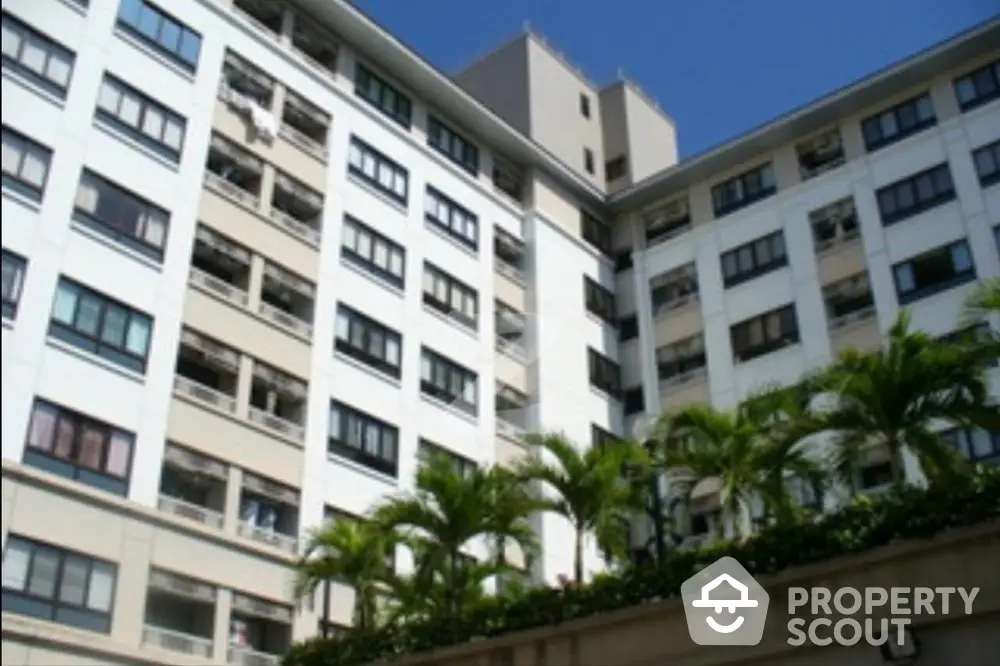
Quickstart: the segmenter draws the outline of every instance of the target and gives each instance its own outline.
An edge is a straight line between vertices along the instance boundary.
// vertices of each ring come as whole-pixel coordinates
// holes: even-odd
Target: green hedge
[[[555,624],[679,595],[681,584],[694,573],[725,554],[736,558],[753,574],[768,574],[791,567],[869,550],[900,539],[925,539],[947,529],[979,524],[1000,516],[1000,470],[981,468],[974,475],[962,480],[928,489],[907,488],[874,498],[865,498],[816,522],[766,528],[744,543],[724,542],[696,551],[671,553],[663,563],[640,567],[615,576],[607,575],[577,589],[539,588],[514,601],[491,597],[468,611],[462,619],[387,627],[370,631],[352,631],[337,639],[313,639],[294,646],[284,660],[284,666],[354,666],[413,654],[439,647],[531,628]]]

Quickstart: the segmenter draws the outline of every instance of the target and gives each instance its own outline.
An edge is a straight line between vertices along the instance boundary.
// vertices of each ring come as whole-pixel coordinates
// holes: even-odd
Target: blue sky
[[[600,86],[614,79],[619,67],[653,96],[677,123],[682,157],[693,155],[832,90],[1000,13],[997,0],[652,0],[355,0],[357,5],[444,71],[454,72],[520,33],[526,20]]]

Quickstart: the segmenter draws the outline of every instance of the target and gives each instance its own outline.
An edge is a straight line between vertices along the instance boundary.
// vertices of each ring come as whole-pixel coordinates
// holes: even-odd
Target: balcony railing
[[[189,280],[191,284],[221,297],[241,307],[246,307],[249,301],[247,293],[241,289],[202,270],[192,267],[190,270]]]
[[[300,238],[305,242],[318,247],[320,243],[321,235],[319,231],[276,208],[272,207],[269,215],[272,222],[276,225],[289,231],[296,236]]]
[[[689,293],[682,296],[654,305],[653,317],[661,317],[673,311],[681,309],[695,304],[699,301],[699,297],[697,293]]]
[[[524,272],[520,269],[498,258],[494,263],[495,271],[522,286],[526,285],[526,278]]]
[[[213,652],[213,644],[212,640],[150,625],[144,625],[142,638],[145,645],[152,645],[167,650],[191,655],[200,658],[211,659]]]
[[[671,377],[666,378],[660,381],[661,390],[664,389],[678,387],[707,377],[707,368],[703,366]]]
[[[205,177],[205,183],[207,187],[224,197],[234,201],[238,204],[254,210],[258,210],[260,206],[260,200],[258,196],[245,190],[238,186],[211,172],[206,172]]]
[[[496,339],[496,350],[519,362],[526,363],[526,351],[522,343],[507,340],[498,336]]]
[[[307,338],[311,338],[312,334],[312,325],[293,315],[262,301],[259,306],[259,313],[266,318],[279,325]]]
[[[326,147],[285,122],[279,129],[279,135],[298,147],[324,161],[328,160],[328,151]]]
[[[250,405],[248,415],[251,422],[258,424],[295,440],[300,441],[304,440],[304,427],[263,410]]]
[[[250,648],[240,647],[229,647],[228,654],[228,663],[233,666],[275,666],[280,663],[281,657],[271,654],[256,651]]]
[[[221,410],[229,412],[234,412],[236,407],[236,399],[190,379],[179,375],[175,377],[174,388],[176,393],[210,404]]]
[[[864,321],[875,315],[875,306],[868,306],[835,318],[831,319],[829,323],[829,327],[831,331],[842,329]]]
[[[240,536],[271,545],[294,555],[298,550],[299,546],[299,539],[292,536],[276,532],[273,530],[262,528],[247,522],[240,522],[238,530]]]
[[[518,441],[526,434],[526,430],[523,428],[506,420],[501,417],[497,416],[495,420],[496,422],[496,431],[497,435],[513,440]]]
[[[162,511],[194,520],[210,527],[219,529],[223,528],[224,517],[222,513],[176,498],[161,494],[158,499],[158,508]]]

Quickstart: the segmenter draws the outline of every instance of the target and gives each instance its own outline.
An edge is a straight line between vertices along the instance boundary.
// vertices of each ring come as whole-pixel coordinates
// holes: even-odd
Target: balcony
[[[326,161],[328,157],[327,143],[330,126],[330,118],[325,112],[290,90],[286,90],[286,96],[282,114],[282,122],[279,135],[306,152],[321,160]]]
[[[323,196],[298,181],[278,171],[275,175],[275,180],[271,203],[270,219],[278,226],[284,228],[307,243],[318,247],[320,241],[323,209]]]
[[[304,338],[311,338],[315,298],[315,287],[309,282],[268,261],[264,267],[259,313],[272,322]]]
[[[830,331],[834,331],[845,328],[872,318],[875,314],[875,307],[867,273],[860,273],[824,287],[823,296]]]
[[[527,410],[530,398],[524,393],[499,381],[496,384],[495,404],[496,418],[496,429],[497,435],[506,439],[519,442],[527,431]]]
[[[168,442],[165,449],[158,504],[159,510],[193,520],[216,529],[223,529],[229,469],[228,465]]]
[[[298,491],[271,480],[244,471],[241,496],[239,532],[240,536],[273,546],[292,554],[296,553],[298,549],[299,497]]]
[[[142,640],[143,644],[188,655],[198,659],[212,660],[215,616],[216,590],[213,586],[168,572],[154,569],[150,573],[148,585]]]
[[[684,198],[657,207],[643,214],[642,219],[647,249],[679,235],[691,228],[691,220],[688,199]]]
[[[200,224],[196,230],[189,280],[192,285],[227,301],[239,307],[247,307],[252,255],[249,250]]]
[[[234,11],[274,38],[278,38],[283,33],[283,23],[286,3],[276,3],[266,0],[233,0]]]
[[[519,207],[525,205],[526,191],[526,181],[524,169],[519,167],[494,153],[493,159],[492,182],[496,190],[503,194]]]
[[[233,592],[229,642],[227,658],[228,663],[233,666],[276,666],[291,647],[293,614],[291,608],[268,601],[258,599],[242,593]]]
[[[234,143],[215,134],[212,138],[209,148],[206,169],[205,181],[208,188],[243,207],[255,212],[259,210],[263,178],[263,162],[259,159]]]
[[[268,110],[273,107],[275,88],[275,81],[267,74],[231,51],[227,51],[224,60],[222,74],[222,83],[219,90],[219,95],[230,107],[239,112],[246,111],[248,101],[263,109]]]
[[[523,241],[511,234],[498,227],[494,227],[494,239],[495,271],[513,281],[522,287],[526,284],[524,269],[525,257],[525,247]]]
[[[796,150],[801,180],[807,180],[834,169],[844,164],[846,160],[839,129],[833,129],[797,145]]]
[[[307,385],[302,381],[292,377],[259,361],[254,361],[249,411],[249,420],[289,439],[300,442],[304,440],[304,427],[306,411]]]
[[[527,362],[526,327],[526,320],[524,314],[497,299],[495,303],[495,317],[496,347],[498,351],[518,361],[523,364]]]
[[[176,367],[175,392],[189,398],[208,404],[221,411],[232,413],[236,411],[236,401],[240,356],[237,351],[190,329],[183,329],[181,336]]]
[[[292,50],[304,59],[321,73],[332,78],[337,77],[338,43],[333,34],[314,21],[300,10],[296,13],[291,36]]]
[[[856,209],[852,197],[848,197],[808,213],[813,235],[816,254],[821,254],[834,247],[854,240],[860,237],[860,231]]]
[[[693,262],[653,277],[650,281],[650,296],[654,318],[666,317],[673,313],[699,303],[699,286],[696,268]]]

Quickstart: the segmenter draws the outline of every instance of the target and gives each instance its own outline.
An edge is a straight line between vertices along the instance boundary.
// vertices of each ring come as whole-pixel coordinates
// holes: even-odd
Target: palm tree
[[[531,490],[529,485],[523,483],[512,470],[498,466],[493,466],[486,471],[488,493],[487,497],[490,507],[487,519],[486,532],[490,535],[496,549],[495,563],[502,568],[507,566],[507,546],[512,542],[518,545],[524,559],[525,566],[529,566],[540,551],[540,545],[536,534],[529,521],[531,515],[544,507],[540,501]]]
[[[661,418],[659,425],[663,462],[667,469],[683,470],[689,478],[688,494],[702,481],[712,479],[718,481],[722,519],[720,529],[728,523],[739,536],[741,509],[758,497],[764,501],[766,515],[782,521],[788,518],[794,507],[788,492],[788,479],[798,477],[814,483],[820,478],[818,466],[807,454],[802,441],[820,427],[803,416],[806,410],[798,389],[777,390],[770,389],[751,397],[735,409],[728,411],[719,410],[703,404],[694,404]]]
[[[837,396],[837,404],[823,418],[825,428],[834,433],[836,445],[834,465],[853,489],[853,478],[860,455],[869,446],[882,446],[888,451],[894,483],[901,486],[905,477],[902,465],[902,449],[907,446],[915,455],[924,472],[931,478],[958,473],[960,466],[958,456],[931,428],[941,420],[963,427],[981,427],[994,432],[1000,427],[1000,411],[990,404],[985,372],[992,361],[989,345],[941,343],[925,333],[909,330],[909,315],[903,311],[890,329],[885,347],[874,351],[845,350],[818,380],[822,389]]]
[[[495,508],[499,494],[497,475],[490,470],[477,468],[464,476],[446,455],[434,455],[417,470],[414,491],[390,500],[375,510],[373,519],[385,529],[398,533],[407,540],[418,561],[417,570],[410,582],[423,585],[428,595],[436,581],[442,585],[445,594],[444,607],[449,616],[458,616],[462,611],[464,597],[471,593],[469,589],[474,577],[468,575],[474,564],[463,551],[478,538],[489,535],[517,540],[525,551],[532,552],[534,535],[528,528],[527,517],[504,516],[502,521]],[[477,567],[476,571],[482,574],[483,568]]]
[[[966,310],[965,316],[969,322],[981,320],[991,314],[1000,314],[1000,277],[991,277],[982,280],[975,290],[970,293],[966,300],[965,306]]]
[[[534,454],[521,462],[517,470],[518,475],[524,482],[537,482],[552,492],[552,497],[540,500],[544,509],[563,516],[574,528],[574,579],[578,585],[583,582],[584,539],[587,533],[593,533],[600,544],[606,546],[616,540],[622,520],[639,502],[634,486],[622,482],[622,472],[630,465],[641,466],[645,459],[644,452],[632,442],[613,442],[600,447],[592,447],[582,452],[562,434],[553,433],[545,434],[533,433],[526,436],[526,444],[536,448]],[[545,454],[552,458],[551,462],[544,458]]]
[[[294,585],[294,597],[298,603],[312,595],[320,584],[335,581],[341,581],[355,590],[353,626],[362,629],[375,627],[378,617],[378,600],[382,586],[391,574],[387,553],[395,546],[392,536],[365,521],[346,519],[334,519],[310,532],[303,554],[296,566],[296,577]]]

